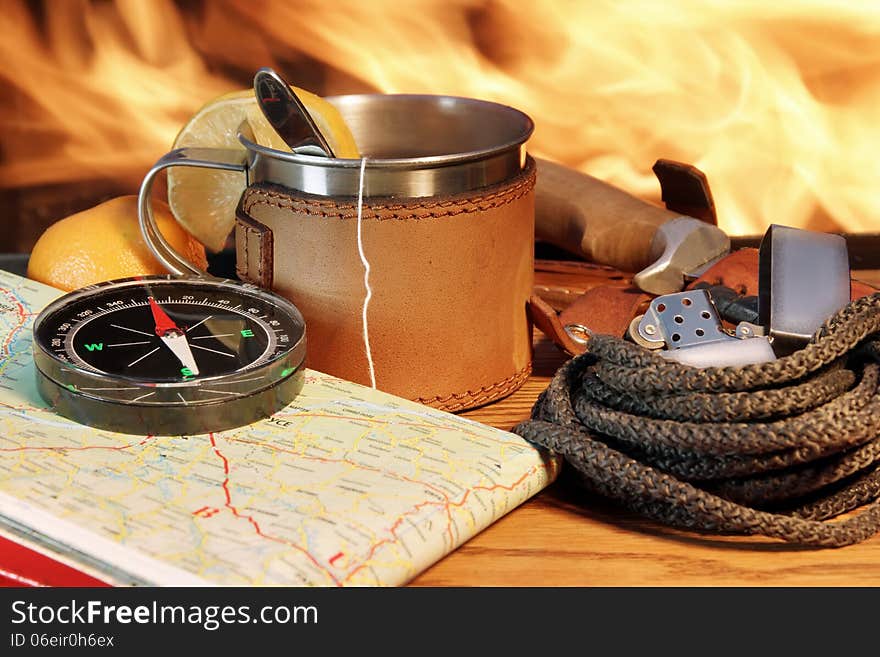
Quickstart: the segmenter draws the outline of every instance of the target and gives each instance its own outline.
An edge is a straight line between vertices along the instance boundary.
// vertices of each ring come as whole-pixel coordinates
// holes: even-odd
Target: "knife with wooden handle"
[[[729,252],[729,238],[717,227],[688,215],[642,201],[620,189],[586,174],[546,160],[538,160],[538,174],[536,188],[536,238],[564,249],[595,263],[614,267],[623,271],[638,272],[633,281],[643,290],[656,294],[664,294],[681,290],[687,276],[695,276]],[[688,167],[671,162],[673,166]]]

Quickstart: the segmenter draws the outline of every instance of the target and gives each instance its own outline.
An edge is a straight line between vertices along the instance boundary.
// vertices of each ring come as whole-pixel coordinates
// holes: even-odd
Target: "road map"
[[[292,404],[270,418],[238,429],[187,437],[135,436],[96,430],[60,417],[41,400],[35,388],[30,327],[38,311],[62,292],[0,270],[0,530],[113,584],[184,585],[401,585],[553,481],[559,464],[512,434],[310,370],[304,388]]]

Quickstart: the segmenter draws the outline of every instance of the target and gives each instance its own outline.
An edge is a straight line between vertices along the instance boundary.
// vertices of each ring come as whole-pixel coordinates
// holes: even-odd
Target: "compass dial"
[[[193,415],[201,415],[197,429],[223,424],[242,424],[253,420],[254,412],[240,412],[239,422],[225,410],[209,408],[223,402],[234,402],[236,407],[248,406],[240,400],[260,396],[300,371],[305,355],[305,325],[297,309],[282,297],[250,285],[214,279],[183,279],[168,276],[113,281],[65,295],[45,309],[35,323],[35,357],[41,389],[62,413],[62,406],[93,406],[98,400],[117,405],[174,408],[191,417],[182,425],[193,425]],[[112,422],[116,431],[149,432],[140,413],[137,426],[119,428],[119,422]],[[102,417],[88,417],[86,423],[105,427],[110,419]],[[224,422],[209,421],[220,414]],[[68,403],[59,405],[61,395]]]

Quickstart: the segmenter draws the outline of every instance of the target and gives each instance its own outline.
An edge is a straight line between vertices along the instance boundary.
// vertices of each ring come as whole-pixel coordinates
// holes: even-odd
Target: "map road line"
[[[228,487],[230,470],[229,463],[225,456],[218,449],[215,438],[214,433],[210,433],[209,437],[212,448],[216,455],[222,460],[224,469],[225,477],[222,487],[225,495],[226,501],[225,506],[231,510],[235,517],[247,520],[253,527],[257,535],[268,540],[279,542],[297,550],[301,552],[307,556],[311,562],[333,582],[335,586],[341,586],[341,582],[333,574],[320,564],[314,556],[306,549],[288,540],[263,533],[258,523],[252,516],[241,514],[238,510],[231,502],[231,494]]]

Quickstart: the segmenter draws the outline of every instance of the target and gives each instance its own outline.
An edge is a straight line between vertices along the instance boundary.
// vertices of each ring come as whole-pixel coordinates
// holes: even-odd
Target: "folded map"
[[[267,419],[241,428],[206,435],[171,437],[135,436],[96,430],[56,415],[36,393],[31,350],[31,325],[38,311],[62,292],[9,273],[0,272],[0,531],[114,585],[402,585],[554,480],[558,464],[518,436],[314,371],[307,371],[304,389],[291,405]]]

